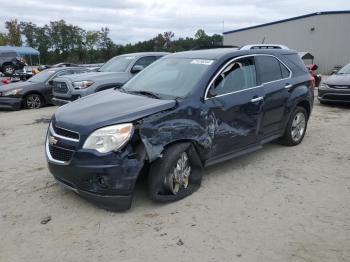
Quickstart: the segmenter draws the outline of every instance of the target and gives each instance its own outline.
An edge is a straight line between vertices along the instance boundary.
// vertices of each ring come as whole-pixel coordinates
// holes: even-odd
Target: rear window
[[[300,57],[297,53],[293,53],[291,54],[284,54],[284,58],[285,56],[292,64],[296,66],[300,69],[305,72],[309,72],[308,71],[304,63]]]

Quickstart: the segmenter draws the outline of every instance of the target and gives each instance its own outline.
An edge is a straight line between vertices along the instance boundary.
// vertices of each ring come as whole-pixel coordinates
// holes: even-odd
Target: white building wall
[[[314,62],[319,66],[318,72],[325,74],[329,74],[335,65],[344,65],[350,62],[350,12],[343,14],[323,14],[280,23],[246,30],[242,31],[224,34],[224,45],[233,45],[242,46],[248,44],[252,44],[261,43],[265,37],[264,43],[283,44],[294,50],[310,52],[315,58]],[[313,32],[310,28],[314,28]]]

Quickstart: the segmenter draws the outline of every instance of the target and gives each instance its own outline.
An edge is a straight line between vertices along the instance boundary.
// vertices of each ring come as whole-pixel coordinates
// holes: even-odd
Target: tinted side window
[[[154,56],[145,56],[147,57],[143,57],[138,60],[137,61],[135,64],[136,65],[140,65],[144,67],[145,68],[156,60],[158,59]]]
[[[283,79],[280,62],[275,58],[271,56],[257,56],[256,58],[259,66],[260,76],[260,82],[263,83],[269,82],[281,79]]]
[[[254,58],[246,58],[238,60],[233,62],[223,70],[219,76],[215,80],[213,84],[210,88],[214,90],[213,94],[217,95],[221,95],[225,94],[239,91],[253,87],[257,85],[256,80],[256,72],[255,67]]]
[[[61,77],[59,76],[69,75],[73,73],[71,70],[66,70],[58,72],[56,76],[54,77]]]
[[[76,69],[78,70],[73,70],[72,74],[73,73],[74,74],[79,74],[83,73],[88,72],[88,70]]]

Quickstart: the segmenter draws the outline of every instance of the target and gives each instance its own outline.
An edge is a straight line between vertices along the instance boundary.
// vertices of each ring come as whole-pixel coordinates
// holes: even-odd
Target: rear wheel
[[[28,109],[38,109],[42,107],[43,105],[43,100],[41,96],[42,95],[36,94],[30,94],[26,96],[24,100],[24,107]]]
[[[195,165],[191,155],[193,151],[191,153],[191,144],[187,143],[183,143],[177,144],[171,146],[164,151],[162,158],[159,159],[152,163],[149,174],[149,191],[150,197],[153,201],[162,202],[170,202],[179,200],[195,192],[200,186],[202,176],[200,167]]]
[[[12,76],[15,72],[15,67],[12,65],[5,65],[3,68],[3,73],[7,76]]]
[[[283,144],[290,146],[294,146],[300,144],[304,137],[306,132],[307,127],[308,115],[306,111],[303,107],[297,107],[292,114],[290,119],[287,125],[284,136],[283,135],[282,140]]]

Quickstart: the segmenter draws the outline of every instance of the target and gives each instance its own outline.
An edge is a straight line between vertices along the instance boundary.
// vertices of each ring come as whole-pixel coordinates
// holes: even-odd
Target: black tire
[[[15,72],[15,67],[12,65],[4,65],[2,70],[3,70],[4,75],[7,76],[12,76]]]
[[[307,111],[302,107],[297,107],[292,113],[286,128],[283,136],[281,139],[282,144],[289,146],[295,146],[301,143],[305,135],[307,129],[308,117]],[[305,123],[304,124],[304,128],[302,132],[301,134],[301,132],[296,136],[294,136],[295,132],[292,132],[296,130],[296,129],[293,125],[293,121],[296,121],[297,116],[302,116],[299,114],[302,114],[304,118]]]
[[[151,199],[156,202],[164,202],[162,203],[177,201],[184,198],[198,190],[201,184],[202,176],[201,168],[196,162],[194,154],[196,154],[195,150],[190,143],[178,143],[180,144],[175,144],[165,149],[163,153],[162,157],[156,160],[152,163],[150,168],[148,180],[148,184],[149,194]],[[188,162],[191,168],[190,176],[189,174],[188,179],[188,184],[186,188],[183,185],[175,195],[170,189],[169,191],[169,184],[166,182],[170,180],[171,172],[175,167],[177,165],[178,161],[185,151],[188,156]]]
[[[41,95],[36,93],[31,93],[33,94],[29,94],[24,98],[23,103],[24,108],[29,109],[37,109],[41,108],[44,104],[44,100]]]

